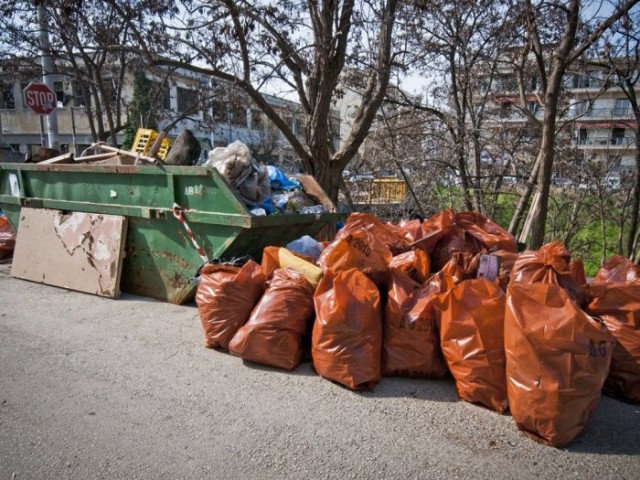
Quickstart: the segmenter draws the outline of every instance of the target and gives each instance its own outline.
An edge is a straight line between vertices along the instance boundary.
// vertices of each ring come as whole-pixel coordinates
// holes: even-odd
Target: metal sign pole
[[[41,144],[43,147],[47,147],[48,146],[45,141],[44,128],[44,117],[43,115],[39,115],[40,127]]]
[[[77,156],[76,147],[76,127],[75,122],[74,107],[70,106],[71,121],[72,131],[72,151],[75,157],[76,154]]]
[[[49,87],[54,92],[53,80],[51,76],[53,69],[47,25],[47,15],[41,2],[38,6],[38,18],[41,30],[40,40],[42,68],[43,72],[43,83]],[[49,148],[59,149],[59,145],[58,130],[57,113],[55,110],[49,114],[47,119],[48,129]]]

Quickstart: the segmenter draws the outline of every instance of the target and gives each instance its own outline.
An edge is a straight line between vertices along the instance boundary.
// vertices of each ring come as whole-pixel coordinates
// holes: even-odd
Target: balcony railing
[[[607,118],[605,119],[622,118],[633,118],[634,114],[631,107],[615,107],[611,108],[593,108],[587,111],[581,118],[596,118],[600,119]],[[579,111],[574,114],[578,115]]]
[[[577,144],[581,146],[613,147],[627,148],[635,146],[635,137],[628,136],[622,137],[600,136],[584,138],[578,139]]]

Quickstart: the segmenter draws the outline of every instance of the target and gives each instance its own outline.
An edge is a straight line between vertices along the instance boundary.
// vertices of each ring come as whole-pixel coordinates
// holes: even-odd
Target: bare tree
[[[604,57],[596,59],[597,63],[610,70],[614,75],[615,86],[621,88],[629,101],[635,122],[628,122],[628,127],[635,131],[635,170],[632,183],[632,190],[631,209],[624,249],[624,254],[634,260],[638,246],[636,241],[639,229],[640,203],[640,107],[637,89],[640,84],[640,12],[636,11],[624,15],[614,26],[605,40]]]
[[[410,33],[408,37],[410,48],[421,53],[413,65],[436,85],[431,91],[432,104],[416,106],[436,117],[445,128],[449,138],[449,157],[453,160],[463,194],[465,209],[485,210],[483,193],[490,177],[484,174],[483,156],[486,138],[482,135],[491,99],[490,87],[499,64],[500,54],[506,47],[510,30],[506,14],[510,1],[462,1],[450,2],[437,0],[416,2],[420,7],[422,15],[412,17]]]
[[[539,102],[544,108],[540,149],[533,170],[536,183],[536,193],[530,209],[531,229],[530,248],[538,248],[544,243],[549,200],[549,195],[555,156],[556,126],[559,113],[561,95],[563,87],[563,78],[568,68],[588,50],[610,28],[637,4],[639,0],[627,0],[620,2],[612,13],[603,15],[592,14],[590,22],[585,22],[580,18],[586,6],[579,0],[571,0],[559,3],[555,2],[523,0],[521,14],[523,29],[522,57],[533,56],[540,82]]]
[[[106,8],[99,2],[69,2],[64,0],[38,1],[9,1],[1,0],[0,8],[0,54],[4,60],[21,57],[35,65],[40,61],[40,34],[43,27],[38,21],[36,5],[45,11],[47,33],[50,41],[49,51],[54,65],[54,73],[67,76],[79,91],[78,100],[85,108],[93,138],[102,141],[109,139],[115,146],[117,133],[123,129],[126,122],[124,95],[128,73],[132,57],[119,47],[129,43],[129,27],[127,22],[122,22],[112,9]]]
[[[397,59],[392,45],[398,0],[345,1],[263,2],[222,0],[218,1],[189,0],[164,3],[169,8],[163,12],[154,12],[143,21],[133,19],[132,12],[136,7],[127,1],[108,0],[135,34],[141,51],[150,64],[184,68],[229,82],[244,91],[251,100],[280,130],[298,155],[305,170],[315,176],[332,200],[336,200],[343,170],[364,140],[384,96],[392,69]],[[349,135],[339,147],[332,144],[331,125],[332,102],[338,90],[341,73],[349,66],[363,70],[368,80]],[[282,116],[267,100],[264,94],[278,86],[295,93],[306,117],[306,142],[298,138]]]

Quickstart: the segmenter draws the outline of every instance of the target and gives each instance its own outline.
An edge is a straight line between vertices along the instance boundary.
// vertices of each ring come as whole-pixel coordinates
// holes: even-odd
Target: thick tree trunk
[[[545,235],[549,196],[555,153],[555,135],[557,97],[548,103],[542,132],[542,138],[539,156],[540,169],[537,188],[539,194],[537,203],[533,208],[531,212],[532,216],[532,224],[530,244],[530,249],[538,249],[543,245]]]

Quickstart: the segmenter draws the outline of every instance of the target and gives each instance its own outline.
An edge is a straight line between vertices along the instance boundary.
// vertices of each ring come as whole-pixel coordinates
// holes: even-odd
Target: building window
[[[618,117],[625,117],[631,115],[631,107],[629,99],[625,98],[620,98],[615,100],[615,106],[613,112],[613,116]]]
[[[226,121],[226,105],[220,97],[216,97],[212,99],[210,108],[212,116],[212,120],[214,123],[218,123]]]
[[[57,106],[58,108],[66,106],[65,105],[65,95],[63,83],[62,81],[57,81],[53,83],[53,89],[56,95],[57,101]]]
[[[243,100],[240,96],[235,96],[230,99],[229,104],[229,121],[234,125],[245,127],[248,125],[247,110],[246,106],[244,105]]]
[[[262,129],[263,129],[265,124],[264,122],[263,113],[261,110],[253,109],[251,111],[251,128],[255,130]]]
[[[299,116],[296,116],[296,135],[299,137],[304,138],[306,133],[306,120],[305,116],[301,115],[297,115]]]
[[[150,97],[152,102],[155,102],[155,106],[162,109],[167,110],[171,110],[171,88],[169,83],[165,81],[162,83],[158,82],[154,82],[150,90],[151,92]]]
[[[575,115],[583,115],[587,110],[589,103],[588,101],[579,101],[574,104]]]
[[[5,109],[16,109],[15,103],[15,99],[13,91],[13,85],[7,85],[2,87],[2,94],[0,98],[0,108]]]
[[[580,145],[587,145],[588,143],[588,130],[584,128],[580,128],[579,130],[578,143]]]
[[[289,128],[293,131],[294,126],[293,123],[293,116],[289,115],[287,115],[283,117],[284,122],[286,123]]]
[[[534,115],[538,112],[539,108],[539,104],[535,102],[528,102],[526,107],[528,111],[534,114]]]
[[[625,133],[625,129],[623,128],[616,127],[612,129],[611,145],[622,145],[624,142]]]
[[[196,113],[197,108],[195,108],[198,104],[198,92],[187,88],[177,87],[177,112],[189,112]]]
[[[75,81],[72,84],[72,94],[73,100],[72,107],[83,107],[87,106],[85,99],[86,97],[89,101],[90,104],[91,97],[88,94],[88,87],[83,89],[83,85],[79,82]],[[85,95],[83,90],[86,90],[87,94],[87,98]]]
[[[501,118],[505,118],[509,117],[511,113],[512,103],[510,102],[503,102],[501,103],[500,104],[500,116]]]

